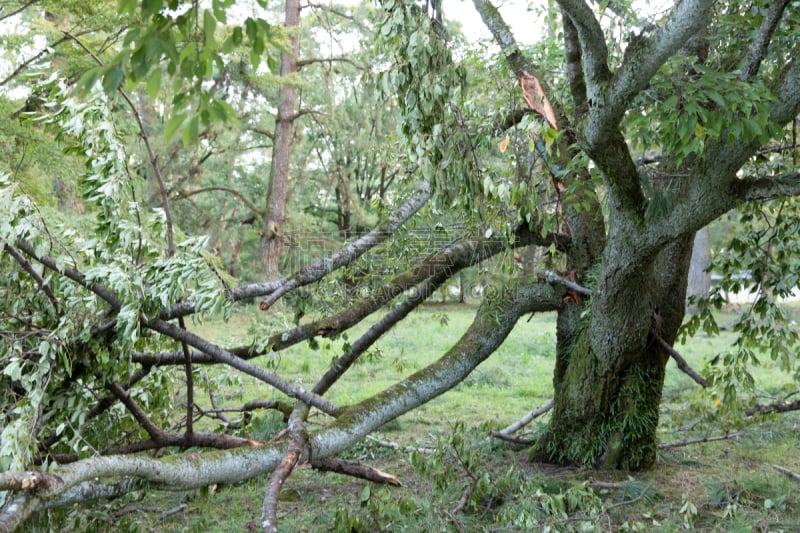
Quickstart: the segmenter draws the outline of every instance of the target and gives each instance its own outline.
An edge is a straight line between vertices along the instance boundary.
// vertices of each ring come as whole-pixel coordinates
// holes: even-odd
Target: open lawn
[[[490,431],[504,427],[552,397],[555,315],[537,315],[521,321],[499,351],[455,389],[386,426],[374,437],[406,447],[438,448],[433,455],[392,449],[369,439],[348,452],[346,458],[366,463],[400,477],[403,487],[385,487],[301,467],[286,483],[279,508],[280,531],[547,531],[743,531],[800,531],[800,482],[774,470],[772,464],[800,471],[800,417],[794,413],[767,418],[741,428],[724,427],[714,414],[714,400],[670,362],[665,388],[660,428],[662,444],[740,430],[737,438],[661,450],[658,469],[642,474],[561,468],[529,462],[524,448],[486,437]],[[134,531],[257,531],[266,478],[192,493],[137,492],[124,499],[41,518],[32,528],[64,523],[63,529]],[[432,305],[419,310],[383,338],[374,350],[329,392],[330,399],[344,405],[367,397],[439,357],[471,323],[474,306]],[[274,360],[258,359],[286,378],[311,387],[348,340],[342,337],[333,341],[323,339],[315,350],[306,344],[282,352]],[[237,407],[247,400],[276,398],[271,391],[248,378],[235,379],[210,366],[197,369],[197,383],[210,383],[218,407]],[[262,326],[264,314],[246,309],[226,323],[216,319],[192,326],[227,346],[245,345]],[[696,370],[702,370],[704,358],[731,345],[733,335],[725,329],[717,339],[700,334],[678,349]],[[780,373],[765,356],[762,366],[753,370],[760,394],[779,399],[791,377]],[[248,436],[265,440],[281,426],[280,414],[260,411],[247,429]],[[524,429],[521,437],[532,438],[547,420],[547,414]],[[721,327],[731,323],[737,311],[733,308],[718,316]],[[203,408],[211,408],[208,391],[197,392]],[[364,324],[348,334],[351,342],[366,328]]]

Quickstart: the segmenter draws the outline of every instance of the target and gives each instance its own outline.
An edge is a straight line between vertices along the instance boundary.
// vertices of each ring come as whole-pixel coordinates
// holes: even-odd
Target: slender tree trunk
[[[275,128],[269,187],[266,204],[266,215],[263,220],[261,243],[263,266],[268,278],[277,276],[279,271],[279,262],[286,215],[286,199],[290,168],[290,163],[296,100],[296,87],[290,82],[280,88],[280,100]],[[289,38],[290,44],[288,53],[282,53],[281,76],[285,77],[297,72],[297,59],[299,48],[298,32],[300,19],[300,0],[285,0],[285,25],[291,32]]]

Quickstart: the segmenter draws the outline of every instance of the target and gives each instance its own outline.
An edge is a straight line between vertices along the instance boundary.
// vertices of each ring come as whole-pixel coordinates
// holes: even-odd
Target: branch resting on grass
[[[344,410],[330,425],[311,435],[300,460],[307,460],[312,449],[317,460],[331,457],[348,448],[382,425],[448,391],[461,382],[503,342],[520,317],[532,312],[557,309],[561,304],[562,293],[547,285],[522,277],[510,282],[508,291],[481,304],[473,322],[458,342],[437,361],[386,390]],[[13,531],[48,501],[56,499],[80,483],[98,478],[114,478],[135,477],[151,482],[154,488],[173,490],[189,490],[217,483],[235,483],[274,471],[285,454],[278,445],[266,445],[257,447],[174,456],[166,460],[143,457],[109,456],[88,458],[59,468],[45,476],[46,482],[23,492],[0,512],[0,531]],[[9,481],[25,474],[15,473],[0,477],[0,490],[9,490],[18,485]]]
[[[774,469],[790,477],[796,481],[800,482],[800,473],[798,473],[780,466],[778,465],[771,465]]]
[[[733,439],[741,435],[741,432],[736,432],[718,436],[708,436],[694,439],[690,439],[668,443],[660,444],[658,449],[666,449],[686,446],[694,444],[717,441]]]

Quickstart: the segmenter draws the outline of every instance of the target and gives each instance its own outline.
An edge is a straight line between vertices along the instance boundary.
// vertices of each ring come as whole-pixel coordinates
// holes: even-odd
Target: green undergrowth
[[[800,419],[797,414],[767,417],[749,425],[733,427],[701,407],[713,400],[671,363],[668,367],[659,424],[659,441],[666,443],[738,431],[737,438],[658,450],[658,467],[646,473],[560,468],[529,462],[526,448],[489,438],[489,432],[504,427],[552,396],[555,316],[538,315],[522,319],[503,346],[454,390],[385,426],[374,436],[403,446],[435,448],[433,455],[388,448],[372,440],[362,441],[341,457],[368,464],[399,477],[403,487],[382,486],[302,467],[284,485],[279,506],[280,532],[350,531],[354,532],[391,531],[800,531],[800,483],[772,468],[773,464],[800,472],[798,446]],[[267,476],[231,486],[216,486],[189,492],[138,491],[120,499],[48,513],[26,525],[29,531],[260,531],[259,520]],[[343,404],[361,400],[435,360],[455,342],[472,321],[474,306],[431,306],[416,312],[382,339],[374,350],[328,393],[331,400]],[[270,367],[285,378],[310,387],[347,343],[355,340],[365,325],[336,340],[324,339],[315,347],[304,344],[255,362]],[[280,399],[252,380],[226,374],[212,366],[196,370],[214,392],[217,405],[232,407],[253,399]],[[227,346],[247,344],[263,315],[247,309],[227,323],[212,321],[194,326]],[[724,330],[719,338],[696,337],[678,348],[695,369],[702,369],[704,359],[732,342],[732,335]],[[265,439],[283,426],[280,414],[259,411],[245,430],[252,438]],[[766,363],[753,372],[762,381],[764,395],[779,391],[782,378]],[[520,436],[532,439],[547,422],[547,415],[529,425]],[[312,417],[308,424],[313,432],[321,418]],[[723,326],[734,314],[719,316]],[[220,429],[208,423],[206,429]]]

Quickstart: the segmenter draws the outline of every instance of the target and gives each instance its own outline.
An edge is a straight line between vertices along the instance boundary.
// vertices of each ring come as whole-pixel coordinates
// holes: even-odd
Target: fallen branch
[[[686,446],[694,444],[701,443],[732,439],[741,435],[741,432],[736,432],[718,436],[708,436],[700,438],[677,441],[676,442],[660,444],[658,449],[666,449]]]
[[[183,503],[175,507],[164,512],[158,516],[157,520],[161,521],[169,517],[179,513],[187,509],[187,504]]]
[[[286,453],[273,473],[266,491],[262,508],[261,525],[264,533],[277,533],[277,508],[280,491],[285,481],[291,474],[302,456],[309,438],[303,422],[308,413],[309,406],[299,401],[294,408],[289,418],[289,429],[291,433]]]
[[[515,432],[524,427],[536,418],[546,413],[553,407],[554,403],[553,399],[550,399],[542,405],[526,414],[522,418],[503,429],[498,432],[493,432],[492,436],[497,436],[495,433],[505,436],[507,436]]]
[[[499,432],[491,432],[491,436],[505,441],[511,443],[524,446],[528,446],[532,445],[536,441],[517,437]]]
[[[371,435],[367,435],[367,439],[376,443],[383,447],[402,451],[407,453],[414,452],[420,453],[426,455],[430,455],[435,452],[435,448],[419,447],[407,446],[401,447],[401,445],[395,442],[379,439]]]
[[[647,485],[637,497],[630,500],[619,502],[608,507],[606,511],[616,508],[636,503],[642,499],[645,495],[652,485],[652,483]]]
[[[697,383],[704,388],[708,388],[709,384],[706,380],[690,367],[683,357],[676,351],[662,338],[656,335],[655,338],[663,349],[676,361],[678,368],[693,379]]]
[[[796,481],[800,482],[800,473],[798,473],[780,466],[778,465],[771,465],[774,469],[790,477]]]
[[[748,416],[752,416],[758,414],[780,413],[800,410],[800,399],[792,402],[780,402],[763,405],[758,403],[747,409],[745,412]]]
[[[368,465],[344,460],[339,458],[323,458],[325,459],[314,460],[310,463],[313,468],[322,472],[331,472],[363,479],[376,483],[386,484],[394,486],[402,486],[401,481],[395,476]]]

